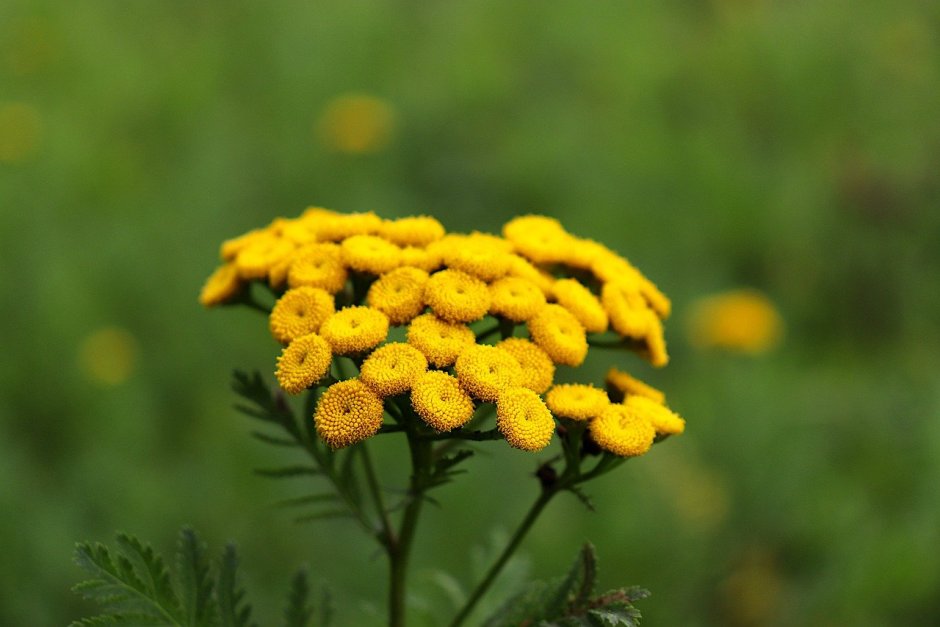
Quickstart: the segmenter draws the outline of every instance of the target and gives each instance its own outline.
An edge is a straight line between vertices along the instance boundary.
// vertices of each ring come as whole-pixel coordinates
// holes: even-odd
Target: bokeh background
[[[629,355],[619,365],[665,390],[671,406],[687,418],[689,430],[589,487],[599,511],[588,513],[572,498],[555,501],[494,593],[493,603],[526,578],[559,575],[588,538],[599,548],[602,585],[643,584],[655,593],[641,604],[648,625],[932,625],[940,621],[940,96],[940,4],[925,1],[799,2],[728,0],[627,3],[234,2],[6,0],[0,4],[0,267],[3,358],[0,362],[0,625],[60,625],[94,610],[68,590],[83,574],[70,562],[74,542],[133,531],[169,552],[180,525],[194,524],[216,553],[231,539],[242,548],[245,580],[263,622],[277,618],[290,572],[303,561],[333,588],[340,626],[382,623],[385,564],[354,527],[340,520],[299,526],[270,504],[301,489],[254,476],[250,469],[292,458],[248,438],[251,425],[232,409],[229,375],[233,367],[271,371],[277,350],[262,318],[249,310],[204,311],[195,300],[222,240],[314,204],[346,211],[374,210],[387,217],[430,212],[451,229],[497,231],[514,214],[536,212],[556,216],[575,234],[601,240],[630,258],[675,300],[667,334],[673,363],[656,371]],[[415,625],[441,625],[481,561],[519,520],[534,493],[536,457],[492,445],[469,464],[470,474],[437,494],[443,506],[422,520],[414,563],[412,611]],[[389,484],[400,479],[400,451],[389,444],[379,451]],[[588,367],[599,378],[610,354]]]

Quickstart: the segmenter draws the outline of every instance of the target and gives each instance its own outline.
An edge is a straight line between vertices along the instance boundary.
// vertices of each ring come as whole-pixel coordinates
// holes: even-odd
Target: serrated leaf
[[[260,373],[255,372],[250,375],[242,371],[236,370],[233,374],[232,390],[247,402],[235,404],[236,409],[252,418],[280,425],[291,437],[295,442],[302,443],[302,437],[290,407],[280,390],[269,387]]]
[[[610,626],[613,627],[621,626],[626,627],[638,627],[641,616],[640,611],[629,604],[616,604],[589,610],[587,614],[596,625],[606,627]]]
[[[285,627],[307,627],[313,614],[313,609],[309,602],[310,591],[307,576],[306,569],[299,569],[292,579],[287,606],[284,611]]]
[[[125,619],[131,616],[140,623],[147,621],[151,624],[172,624],[177,622],[178,610],[168,576],[164,579],[165,569],[149,549],[130,537],[122,535],[119,539],[120,548],[115,555],[104,545],[78,544],[74,561],[94,578],[74,587],[75,592],[98,603],[102,609],[101,615],[85,618],[85,624],[128,624]],[[131,552],[131,556],[124,555],[125,550]]]
[[[216,608],[212,602],[213,586],[208,560],[205,553],[205,547],[192,529],[184,527],[180,533],[178,555],[178,590],[184,624],[193,627],[215,624],[217,616]]]
[[[484,627],[516,627],[523,624],[534,624],[543,614],[544,598],[553,592],[555,586],[552,582],[536,581],[530,583],[519,593],[509,599],[484,623]]]
[[[250,620],[251,606],[244,601],[245,591],[237,584],[237,573],[238,561],[237,552],[233,544],[228,544],[225,549],[220,563],[219,580],[216,595],[219,607],[220,622],[222,627],[250,627],[255,624]]]
[[[542,612],[537,618],[553,618],[571,613],[572,608],[576,610],[583,606],[593,591],[596,574],[596,556],[593,546],[589,543],[585,543],[567,574],[558,584],[550,596],[546,599]]]
[[[316,627],[329,627],[332,623],[333,609],[332,596],[328,587],[324,584],[318,585],[318,601],[314,606],[314,610],[315,618],[312,624]]]
[[[597,597],[592,597],[597,575],[597,565],[596,553],[591,543],[585,543],[566,577],[548,582],[533,582],[527,585],[523,592],[513,597],[506,603],[484,624],[488,627],[507,627],[519,625],[538,625],[542,627],[592,627],[613,626],[638,627],[641,612],[632,606],[632,601],[644,598],[650,594],[640,587],[631,587],[611,591]]]

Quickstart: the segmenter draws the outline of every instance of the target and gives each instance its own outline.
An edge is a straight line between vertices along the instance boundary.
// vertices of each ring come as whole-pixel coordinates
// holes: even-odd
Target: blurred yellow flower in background
[[[718,348],[742,353],[759,354],[774,348],[782,339],[784,326],[782,318],[771,300],[761,292],[749,289],[740,289],[725,292],[702,298],[692,304],[687,320],[687,330],[690,343],[699,348]]]
[[[25,160],[37,152],[40,143],[42,127],[42,121],[39,112],[33,107],[28,104],[19,102],[0,103],[0,162],[14,163]]]
[[[135,371],[137,363],[138,343],[135,337],[124,329],[117,327],[103,327],[92,332],[83,339],[78,349],[78,364],[82,372],[90,381],[103,386],[116,386],[125,382]]]
[[[352,154],[365,154],[379,152],[387,146],[393,137],[395,129],[395,112],[389,103],[376,97],[360,94],[345,94],[330,101],[320,115],[316,124],[317,133],[321,141],[331,150]]]

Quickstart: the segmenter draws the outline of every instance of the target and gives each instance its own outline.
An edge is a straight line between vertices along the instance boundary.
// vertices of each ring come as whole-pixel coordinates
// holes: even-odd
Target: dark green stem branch
[[[536,520],[550,500],[557,494],[558,490],[554,489],[549,489],[541,492],[539,496],[530,509],[508,544],[473,592],[460,611],[451,623],[451,627],[457,627],[463,624],[484,594],[485,594],[533,525]]]
[[[424,493],[428,486],[431,467],[431,449],[432,443],[419,437],[416,431],[417,417],[412,414],[405,417],[412,468],[412,473],[409,486],[408,500],[397,536],[387,547],[390,561],[389,621],[390,627],[404,627],[406,618],[406,600],[407,570],[412,545],[424,499]]]
[[[364,440],[361,444],[361,452],[362,460],[373,502],[381,522],[383,540],[383,544],[387,547],[395,542],[394,530],[386,508],[368,448],[367,444]]]

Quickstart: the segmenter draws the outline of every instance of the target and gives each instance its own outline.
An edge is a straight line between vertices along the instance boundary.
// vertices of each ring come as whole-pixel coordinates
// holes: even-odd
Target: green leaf
[[[597,575],[597,564],[596,553],[592,545],[587,543],[582,548],[566,577],[549,582],[531,582],[522,592],[511,598],[484,624],[488,627],[507,627],[521,625],[537,625],[541,627],[593,627],[614,626],[635,627],[639,625],[640,613],[631,603],[649,596],[648,591],[637,587],[624,588],[611,591],[597,597],[593,596]]]
[[[235,370],[233,374],[232,389],[246,402],[236,404],[235,408],[242,413],[259,420],[276,424],[282,427],[297,444],[303,443],[303,439],[294,417],[293,413],[283,393],[278,389],[269,387],[260,373],[256,372],[250,375],[242,371]]]
[[[251,611],[251,605],[244,601],[245,591],[237,584],[237,576],[238,558],[234,544],[228,544],[222,556],[219,574],[219,581],[216,596],[219,608],[220,622],[222,627],[251,627],[255,625],[250,619]]]
[[[82,543],[76,547],[75,562],[93,578],[74,586],[74,591],[86,598],[97,602],[102,608],[102,614],[86,619],[86,623],[109,624],[132,624],[127,622],[132,619],[139,624],[178,624],[179,613],[178,605],[162,560],[155,556],[150,548],[142,546],[137,540],[122,534],[119,538],[119,549],[115,555],[105,545]]]
[[[292,465],[283,467],[271,469],[255,469],[255,474],[271,478],[290,477],[318,475],[323,474],[320,470],[312,466],[298,465]]]
[[[592,512],[596,511],[592,498],[587,494],[577,485],[573,485],[568,488],[588,510]]]
[[[297,447],[299,446],[298,442],[292,439],[284,438],[273,436],[263,432],[255,430],[251,432],[251,436],[261,441],[275,446],[288,447]]]
[[[205,552],[205,546],[191,528],[183,528],[180,533],[178,555],[178,588],[184,625],[195,627],[203,625],[216,624],[217,617],[216,606],[212,603],[213,587],[209,564]]]
[[[285,627],[307,627],[314,612],[309,600],[310,592],[307,576],[306,569],[299,569],[293,578],[288,598],[288,603],[284,613],[285,621],[284,623]]]
[[[539,618],[549,618],[558,616],[568,613],[569,608],[577,610],[581,608],[588,600],[594,588],[596,576],[596,554],[594,548],[590,543],[586,543],[582,548],[578,556],[566,576],[556,587],[552,595],[546,599],[545,605]]]

